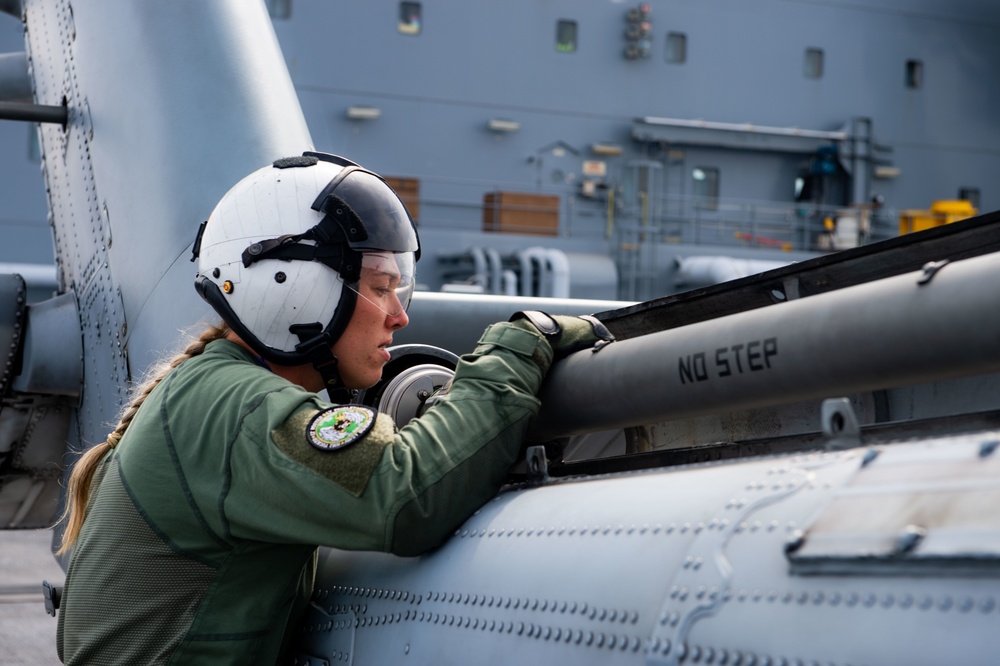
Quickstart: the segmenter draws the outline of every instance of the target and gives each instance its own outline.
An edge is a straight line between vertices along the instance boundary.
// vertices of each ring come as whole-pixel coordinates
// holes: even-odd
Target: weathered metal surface
[[[944,560],[906,576],[799,574],[789,572],[788,545],[827,506],[865,477],[868,447],[845,451],[770,456],[736,463],[720,463],[553,481],[539,487],[510,489],[477,512],[442,548],[420,559],[326,551],[319,572],[319,584],[297,640],[297,653],[338,663],[379,663],[780,664],[991,663],[1000,641],[993,627],[1000,611],[1000,563],[993,559],[981,578],[957,577]],[[996,430],[961,439],[945,438],[878,445],[879,455],[899,461],[938,458],[971,460],[980,454],[977,442],[996,440]],[[910,473],[904,463],[885,466],[880,484],[906,483]],[[1000,525],[984,517],[977,525],[984,542],[1000,537]],[[938,496],[927,497],[929,511]],[[919,556],[919,548],[900,557]]]
[[[1000,515],[995,509],[1000,498],[1000,459],[995,455],[1000,439],[994,434],[950,438],[946,445],[884,449],[870,459],[850,483],[837,491],[824,511],[804,529],[800,544],[790,555],[794,573],[817,574],[917,575],[928,568],[951,576],[1000,574]]]
[[[950,263],[927,282],[919,271],[825,294],[616,342],[597,352],[577,352],[553,367],[540,395],[544,405],[532,434],[540,439],[583,432],[648,423],[734,409],[744,409],[813,398],[837,397],[848,394],[1000,370],[1000,293],[993,287],[1000,282],[1000,262],[995,254]],[[957,331],[961,331],[961,344],[955,344]]]

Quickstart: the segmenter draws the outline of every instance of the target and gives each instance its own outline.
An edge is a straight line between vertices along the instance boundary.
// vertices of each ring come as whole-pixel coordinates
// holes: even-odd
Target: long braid
[[[86,510],[94,474],[100,463],[109,451],[117,446],[129,426],[145,400],[160,382],[174,369],[186,360],[201,354],[210,342],[224,338],[231,332],[229,326],[224,323],[218,326],[211,326],[207,328],[179,354],[159,368],[139,389],[132,400],[123,411],[117,426],[104,442],[93,447],[86,451],[76,464],[72,472],[68,483],[66,508],[60,520],[66,522],[60,548],[55,555],[61,555],[69,549],[77,539],[86,515]]]

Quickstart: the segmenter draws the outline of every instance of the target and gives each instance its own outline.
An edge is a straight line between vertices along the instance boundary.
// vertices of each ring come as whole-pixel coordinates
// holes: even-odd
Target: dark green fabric
[[[380,413],[372,430],[359,441],[339,450],[331,451],[321,451],[309,444],[306,437],[307,427],[312,418],[321,412],[316,409],[308,409],[296,413],[272,432],[272,438],[279,449],[293,460],[318,472],[339,485],[356,497],[363,493],[372,474],[379,463],[386,447],[392,443],[396,430],[391,418]]]
[[[105,465],[116,472],[95,481],[90,512],[72,556],[60,618],[59,648],[69,663],[166,663],[189,664],[274,663],[283,652],[288,631],[305,608],[312,588],[317,543],[340,549],[389,551],[414,556],[440,544],[462,521],[497,491],[518,454],[530,418],[538,411],[535,395],[553,354],[541,335],[512,324],[498,324],[487,330],[475,352],[461,358],[449,393],[423,416],[399,429],[384,415],[364,438],[338,451],[306,450],[305,424],[312,415],[331,406],[316,396],[269,372],[241,347],[225,340],[210,343],[203,354],[182,363],[151,393]],[[105,640],[107,636],[128,636],[131,647]]]
[[[121,477],[117,459],[111,457],[103,463],[108,469],[101,482],[75,550],[87,553],[87,558],[75,558],[69,568],[60,610],[57,641],[60,659],[69,664],[109,665],[166,662],[185,636],[214,573],[214,568],[173,550],[163,536],[155,533],[138,512]],[[121,552],[131,553],[131,557],[121,558]],[[119,619],[113,623],[106,621],[110,616]]]

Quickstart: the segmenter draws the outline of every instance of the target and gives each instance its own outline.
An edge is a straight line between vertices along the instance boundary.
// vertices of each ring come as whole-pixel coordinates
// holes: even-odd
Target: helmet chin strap
[[[356,398],[356,391],[345,386],[338,367],[338,361],[332,352],[332,345],[329,335],[323,331],[323,327],[319,323],[291,325],[290,331],[299,337],[300,342],[296,347],[296,351],[304,355],[321,376],[331,402],[338,404],[345,404],[355,402]]]

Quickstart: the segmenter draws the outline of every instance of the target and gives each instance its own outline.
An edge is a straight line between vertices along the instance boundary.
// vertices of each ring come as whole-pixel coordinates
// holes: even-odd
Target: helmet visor
[[[349,205],[361,220],[367,234],[367,240],[349,243],[356,251],[375,250],[394,252],[417,252],[419,247],[416,231],[406,208],[394,191],[381,179],[372,173],[359,169],[353,169],[331,190],[332,195],[341,199]]]
[[[347,283],[348,288],[352,289],[360,297],[375,306],[388,316],[397,316],[407,309],[411,300],[415,282],[414,266],[415,262],[414,253],[408,252],[393,253],[387,252],[367,252],[362,255],[362,264],[359,281]]]

